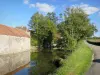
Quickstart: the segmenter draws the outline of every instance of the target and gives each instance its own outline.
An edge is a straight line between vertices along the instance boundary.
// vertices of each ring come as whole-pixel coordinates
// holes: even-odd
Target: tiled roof
[[[8,35],[12,36],[25,37],[31,37],[23,30],[19,29],[10,27],[0,24],[0,35]]]

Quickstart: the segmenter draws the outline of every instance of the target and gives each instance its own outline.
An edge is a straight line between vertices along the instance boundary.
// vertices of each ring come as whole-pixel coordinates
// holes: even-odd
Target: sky
[[[96,36],[100,36],[100,0],[0,0],[0,24],[4,24],[5,25],[14,27],[24,25],[22,26],[27,26],[29,22],[31,17],[34,13],[38,11],[39,12],[45,14],[49,12],[53,12],[57,13],[57,15],[64,12],[64,10],[68,7],[79,7],[83,9],[89,16],[91,23],[94,23],[96,26],[98,30],[97,34],[96,32],[95,35]]]

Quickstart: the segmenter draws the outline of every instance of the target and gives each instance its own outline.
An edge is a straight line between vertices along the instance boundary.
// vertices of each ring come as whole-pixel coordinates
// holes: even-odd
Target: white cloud
[[[39,11],[47,13],[48,12],[53,12],[55,9],[56,8],[52,5],[50,5],[45,3],[41,3],[37,2],[36,4],[32,4],[28,5],[32,8],[32,7],[36,7]]]
[[[29,4],[29,0],[24,0],[24,4]]]
[[[40,11],[45,12],[52,12],[56,9],[55,8],[53,5],[49,5],[45,3],[41,4],[42,3],[36,3],[36,6]]]
[[[100,9],[96,7],[90,6],[87,4],[80,3],[82,4],[78,5],[73,5],[70,7],[78,7],[83,9],[88,15],[93,14],[99,11]]]
[[[29,3],[30,0],[23,0],[24,2],[24,4],[26,4],[31,8],[36,8],[41,12],[45,12],[45,13],[49,12],[53,12],[55,9],[56,8],[52,5],[50,5],[46,3],[40,3],[38,2],[34,4]]]
[[[35,7],[35,4],[29,4],[29,6],[30,8]]]

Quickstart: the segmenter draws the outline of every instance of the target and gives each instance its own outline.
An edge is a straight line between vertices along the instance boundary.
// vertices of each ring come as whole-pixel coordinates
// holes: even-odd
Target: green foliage
[[[61,49],[68,50],[74,50],[76,46],[77,42],[74,38],[70,37],[68,34],[62,33],[66,35],[61,36],[63,37],[59,39],[57,41],[57,47]]]
[[[67,26],[69,35],[72,37],[73,37],[78,40],[84,39],[84,38],[92,36],[96,30],[96,27],[92,24],[90,22],[90,18],[89,20],[88,16],[82,9],[78,8],[68,8],[65,12],[65,23]]]
[[[57,38],[59,40],[56,40],[57,42],[57,47],[64,50],[74,50],[70,56],[62,62],[62,67],[58,68],[54,75],[83,75],[87,68],[88,68],[91,61],[92,52],[89,47],[82,42],[80,42],[78,41],[88,38],[86,37],[91,37],[97,30],[93,23],[92,25],[88,16],[82,9],[78,8],[67,8],[65,12],[64,11],[64,15],[62,14],[60,14],[60,18],[64,18],[63,19],[60,23],[57,24],[57,18],[55,14],[56,13],[49,13],[45,16],[39,13],[38,12],[34,14],[31,18],[29,25],[32,31],[36,32],[30,35],[32,35],[31,41],[34,42],[32,45],[36,45],[38,42],[38,46],[41,47],[45,47],[48,43],[50,44],[55,41],[56,36],[57,32],[60,36],[61,37]],[[41,61],[40,59],[39,62],[41,62],[45,65],[45,66],[45,70],[49,71],[48,70],[47,68],[48,62],[46,65],[42,62],[44,59]],[[41,66],[41,67],[35,69],[39,69],[41,71],[41,69],[39,68],[43,67],[43,65],[38,65]],[[53,67],[49,66],[50,69]],[[45,57],[44,55],[43,57]],[[47,62],[46,60],[45,62]],[[36,73],[38,73],[37,71]]]
[[[43,45],[43,41],[45,38],[46,40],[49,35],[49,32],[51,32],[53,36],[51,37],[52,39],[55,35],[56,31],[55,23],[54,25],[53,21],[50,20],[47,16],[43,16],[43,15],[37,12],[38,13],[36,13],[32,16],[30,21],[29,26],[31,29],[31,30],[35,32],[36,37],[38,41],[38,45],[41,46],[39,45]],[[51,42],[52,42],[52,41],[50,38]],[[48,38],[48,40],[49,40],[49,39]]]
[[[96,27],[94,26],[95,25],[90,23],[90,18],[89,20],[88,16],[82,9],[78,8],[67,8],[64,14],[64,21],[63,21],[57,26],[59,30],[60,35],[61,33],[62,40],[61,38],[57,40],[59,41],[57,42],[59,47],[61,46],[61,49],[63,47],[69,50],[69,49],[73,50],[77,44],[78,41],[87,38],[85,37],[89,37],[93,35],[95,31],[97,31]]]
[[[56,24],[57,22],[57,18],[55,13],[53,12],[49,13],[51,12],[47,13],[47,17],[52,21],[54,21],[52,22]]]
[[[31,46],[37,46],[38,45],[37,38],[36,40],[33,36],[31,39]]]
[[[90,66],[91,65],[92,53],[91,49],[82,41],[81,40],[78,44],[77,48],[76,49],[67,59],[63,60],[62,65],[60,68],[58,68],[54,74],[55,75],[84,75],[84,74]]]
[[[80,40],[88,38],[86,37],[91,37],[97,30],[93,23],[91,24],[87,14],[80,8],[67,8],[64,13],[64,15],[62,14],[60,14],[60,18],[64,18],[63,19],[60,23],[57,24],[58,19],[57,18],[55,13],[54,12],[50,13],[46,13],[48,14],[45,16],[39,13],[38,12],[34,14],[31,18],[29,25],[33,32],[34,30],[35,34],[34,36],[36,37],[36,38],[38,42],[38,44],[41,48],[41,46],[44,47],[49,43],[49,44],[53,44],[51,43],[55,41],[57,40],[57,46],[57,47],[61,49],[74,50],[76,45],[78,44],[76,43]],[[60,33],[60,38],[59,36],[58,40],[56,38],[56,34],[57,34],[56,32]],[[32,41],[34,42],[33,39]]]

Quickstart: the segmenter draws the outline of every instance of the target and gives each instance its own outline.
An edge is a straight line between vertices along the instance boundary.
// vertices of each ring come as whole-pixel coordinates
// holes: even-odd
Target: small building
[[[27,32],[21,29],[9,27],[4,25],[0,24],[0,75],[3,75],[16,69],[17,68],[18,68],[30,62],[30,35],[27,34]]]

